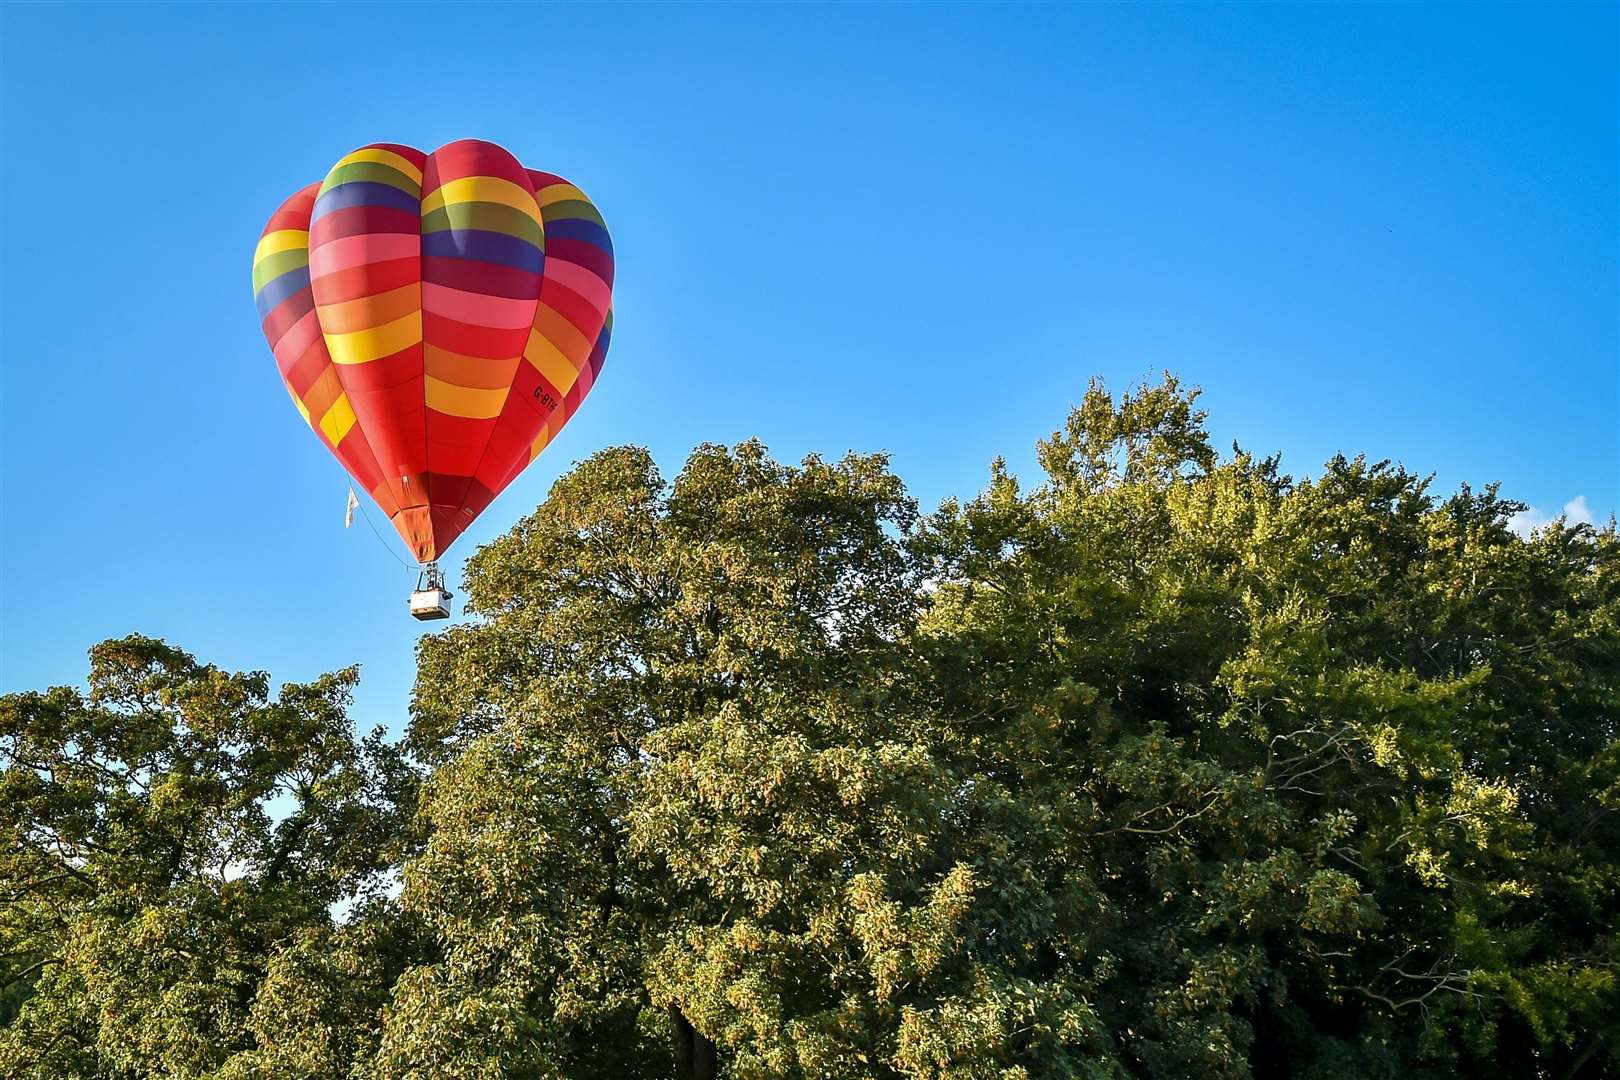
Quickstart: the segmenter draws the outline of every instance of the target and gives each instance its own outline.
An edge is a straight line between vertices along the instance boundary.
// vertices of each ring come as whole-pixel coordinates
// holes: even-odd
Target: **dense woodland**
[[[758,443],[699,447],[670,481],[640,448],[609,448],[572,469],[533,513],[467,562],[468,621],[422,640],[415,697],[399,738],[355,732],[346,715],[355,669],[276,689],[267,674],[221,671],[164,642],[134,635],[93,648],[87,682],[0,699],[0,1077],[219,1080],[778,1078],[1592,1078],[1620,1075],[1620,545],[1615,529],[1555,522],[1522,540],[1495,488],[1436,494],[1425,477],[1389,463],[1337,457],[1309,479],[1289,478],[1275,459],[1213,448],[1193,395],[1170,379],[1115,398],[1096,385],[1039,451],[1039,483],[1023,486],[998,463],[981,495],[922,514],[881,454],[780,464]]]

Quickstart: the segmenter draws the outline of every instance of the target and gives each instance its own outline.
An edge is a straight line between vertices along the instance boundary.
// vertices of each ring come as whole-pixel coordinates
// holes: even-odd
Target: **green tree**
[[[983,496],[935,515],[923,540],[940,587],[919,636],[932,675],[951,759],[1007,814],[1021,878],[1051,900],[1068,888],[1091,903],[1080,936],[1062,927],[1060,902],[1031,976],[1056,985],[1084,987],[1131,1074],[1247,1076],[1595,1076],[1617,1068],[1620,850],[1620,548],[1614,531],[1555,523],[1525,543],[1505,528],[1515,505],[1489,491],[1435,499],[1425,479],[1388,464],[1335,458],[1317,480],[1294,482],[1247,453],[1218,461],[1190,395],[1172,380],[1114,401],[1097,385],[1039,453],[1046,481],[1025,496],[999,466]],[[1005,879],[1011,866],[983,861],[980,873]]]
[[[63,688],[1,700],[0,1075],[415,1080],[647,1078],[1005,1080],[1060,1078],[1555,1078],[1620,1075],[1620,541],[1614,529],[1554,523],[1523,540],[1506,527],[1520,505],[1469,487],[1440,498],[1425,478],[1388,463],[1335,457],[1316,478],[1290,479],[1275,460],[1213,450],[1195,396],[1170,378],[1116,398],[1096,385],[1039,451],[1041,478],[1027,490],[997,461],[984,492],[922,517],[880,455],[779,464],[758,443],[700,447],[668,483],[641,449],[608,449],[572,470],[533,514],[470,560],[465,580],[472,620],[422,640],[409,730],[401,746],[354,738],[345,717],[352,670],[270,696],[264,675],[227,675],[146,638],[95,649],[88,694]]]
[[[561,480],[536,514],[470,560],[464,585],[477,621],[423,642],[410,745],[422,759],[440,763],[423,796],[430,841],[406,871],[405,906],[431,923],[445,950],[442,962],[409,973],[392,1003],[378,1068],[394,1076],[669,1076],[740,1075],[863,1076],[882,1066],[893,1011],[874,988],[933,962],[928,955],[879,949],[892,886],[917,893],[916,927],[932,918],[945,938],[963,881],[933,846],[946,779],[933,765],[924,728],[887,707],[922,594],[905,544],[916,510],[880,457],[781,466],[755,444],[700,448],[667,486],[643,450],[605,450]]]
[[[265,674],[228,674],[150,638],[128,637],[92,649],[88,693],[64,687],[0,698],[0,969],[0,1076],[23,1078],[104,1077],[336,1077],[367,1049],[367,1035],[393,977],[387,966],[399,947],[377,940],[388,919],[363,918],[335,927],[328,911],[337,902],[355,900],[363,914],[386,906],[384,874],[398,861],[400,799],[409,793],[412,778],[378,734],[356,743],[344,712],[357,674],[352,668],[270,694]],[[326,1007],[311,1008],[315,986],[326,988]],[[322,978],[304,978],[305,968],[323,969]]]
[[[424,642],[411,742],[415,753],[439,764],[423,805],[428,847],[407,869],[406,906],[434,925],[444,957],[410,974],[393,1002],[379,1066],[385,1075],[663,1075],[671,1045],[682,1074],[747,1077],[1374,1076],[1593,1076],[1614,1067],[1616,1011],[1617,547],[1614,531],[1555,525],[1524,542],[1505,527],[1517,504],[1467,489],[1445,500],[1400,467],[1335,458],[1316,480],[1292,481],[1270,460],[1215,454],[1192,395],[1172,379],[1115,400],[1096,386],[1039,454],[1045,479],[1027,494],[999,463],[984,494],[921,521],[880,458],[778,465],[756,445],[701,448],[668,486],[641,451],[605,451],[562,480],[538,513],[472,560],[467,585],[478,621]]]

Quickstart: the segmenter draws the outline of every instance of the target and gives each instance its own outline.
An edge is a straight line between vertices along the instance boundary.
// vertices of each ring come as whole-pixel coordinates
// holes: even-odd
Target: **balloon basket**
[[[418,620],[427,621],[446,619],[450,617],[450,601],[453,595],[444,585],[442,573],[436,562],[427,564],[420,573],[417,587],[411,594],[409,603],[411,615]]]

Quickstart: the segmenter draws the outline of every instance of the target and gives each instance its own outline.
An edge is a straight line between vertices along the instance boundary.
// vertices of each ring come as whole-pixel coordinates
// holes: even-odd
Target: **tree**
[[[1006,809],[1036,893],[1087,897],[1084,937],[1053,926],[1035,978],[1087,989],[1127,1071],[1146,1076],[1594,1076],[1617,1067],[1620,808],[1620,547],[1614,531],[1555,523],[1525,543],[1505,528],[1515,505],[1490,490],[1436,500],[1424,479],[1389,464],[1335,458],[1317,480],[1295,482],[1244,452],[1218,462],[1190,395],[1171,379],[1116,402],[1097,385],[1041,450],[1046,482],[1026,496],[999,466],[984,496],[935,515],[924,542],[940,589],[920,633],[942,716],[960,718],[953,759]]]
[[[409,729],[401,745],[353,738],[344,715],[352,670],[269,695],[264,675],[227,675],[146,638],[107,643],[93,652],[89,693],[59,689],[0,700],[0,820],[10,841],[0,872],[0,1074],[25,1076],[388,1079],[647,1077],[745,1080],[1474,1077],[1591,1080],[1620,1072],[1620,536],[1560,520],[1521,540],[1495,488],[1435,496],[1427,479],[1389,463],[1336,457],[1313,479],[1284,476],[1277,460],[1213,450],[1195,395],[1172,379],[1113,398],[1097,384],[1039,451],[1042,478],[1027,490],[997,461],[984,492],[923,518],[880,455],[779,464],[758,443],[700,447],[668,483],[642,449],[607,449],[570,471],[535,512],[468,563],[469,621],[422,640]]]
[[[538,512],[469,561],[465,587],[477,621],[423,642],[410,745],[422,759],[441,763],[423,795],[428,847],[406,870],[405,906],[430,921],[445,950],[443,962],[411,973],[394,1000],[380,1060],[389,1076],[666,1076],[672,1054],[680,1075],[867,1075],[880,1063],[884,1004],[872,992],[890,961],[862,947],[863,920],[888,919],[885,888],[921,890],[927,915],[947,921],[961,883],[932,847],[945,778],[935,769],[921,728],[888,708],[891,685],[905,674],[903,648],[923,595],[904,545],[916,511],[880,457],[781,466],[755,444],[700,448],[668,486],[643,450],[605,450],[561,480]]]
[[[398,814],[411,777],[378,733],[356,743],[345,715],[355,669],[288,686],[272,699],[265,674],[228,674],[150,638],[128,637],[92,649],[88,693],[64,687],[0,698],[0,904],[0,1074],[12,1077],[338,1076],[364,1051],[364,1022],[335,1033],[292,1023],[288,992],[302,963],[342,968],[342,949],[355,954],[341,1008],[364,1010],[365,994],[384,993],[393,980],[373,931],[333,925],[331,905],[358,896],[362,910],[383,905],[382,876],[397,859]]]
[[[1617,562],[1615,531],[1555,525],[1524,542],[1505,528],[1517,506],[1489,490],[1436,499],[1424,479],[1388,464],[1335,458],[1317,480],[1290,480],[1272,459],[1214,453],[1192,395],[1171,379],[1115,400],[1097,386],[1039,453],[1045,480],[1027,495],[999,463],[983,496],[920,520],[880,458],[778,465],[756,445],[701,448],[667,487],[641,451],[605,451],[563,480],[536,514],[472,561],[467,586],[480,621],[424,643],[411,745],[439,765],[423,807],[432,840],[407,872],[406,906],[433,922],[446,958],[411,975],[380,1058],[392,1075],[660,1075],[670,1045],[684,1074],[746,1077],[1377,1076],[1593,1076],[1615,1066]]]

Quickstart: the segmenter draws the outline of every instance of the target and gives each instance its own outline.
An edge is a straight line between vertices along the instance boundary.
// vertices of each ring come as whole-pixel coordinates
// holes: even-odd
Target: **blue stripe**
[[[548,240],[553,237],[586,241],[612,254],[612,247],[607,230],[589,219],[573,218],[571,219],[555,219],[545,223],[545,234]]]
[[[292,269],[265,284],[255,298],[261,321],[287,298],[302,290],[310,287],[310,275],[307,265]]]
[[[421,251],[424,258],[431,256],[459,258],[504,265],[537,273],[542,273],[544,258],[539,248],[518,237],[491,231],[450,229],[423,234]]]
[[[311,218],[312,222],[333,211],[358,206],[380,206],[420,214],[420,200],[408,193],[390,185],[375,182],[355,181],[340,184],[323,192],[316,201]]]

